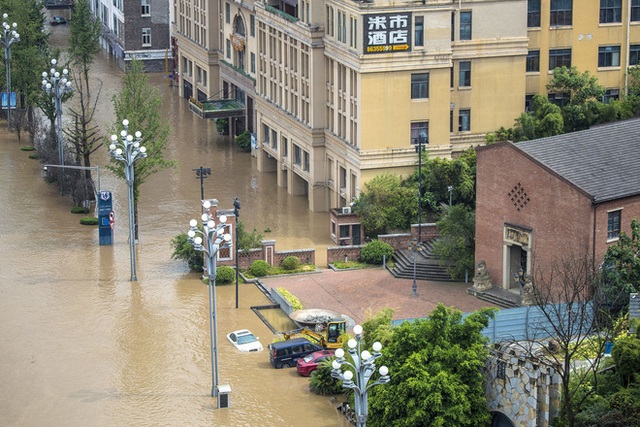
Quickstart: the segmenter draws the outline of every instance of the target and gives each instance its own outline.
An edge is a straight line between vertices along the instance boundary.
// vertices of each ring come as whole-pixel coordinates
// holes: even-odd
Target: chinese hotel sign
[[[398,13],[370,14],[364,15],[364,53],[382,53],[405,52],[411,50],[411,12]]]

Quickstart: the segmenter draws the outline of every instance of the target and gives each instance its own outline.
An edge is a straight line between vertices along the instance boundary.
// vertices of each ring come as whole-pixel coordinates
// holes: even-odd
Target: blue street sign
[[[16,106],[16,93],[11,91],[10,96],[10,108],[15,110]],[[7,101],[7,92],[2,92],[1,102],[2,106],[2,109],[7,109],[8,102]]]

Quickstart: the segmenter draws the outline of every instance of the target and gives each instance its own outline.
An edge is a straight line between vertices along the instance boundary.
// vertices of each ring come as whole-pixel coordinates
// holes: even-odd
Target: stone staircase
[[[395,251],[393,258],[394,266],[390,271],[394,277],[399,278],[413,279],[414,275],[414,255],[415,257],[415,275],[416,279],[433,281],[450,282],[454,281],[446,271],[444,267],[440,266],[439,258],[432,254],[432,249],[435,239],[431,239],[422,243],[415,252],[407,249]]]

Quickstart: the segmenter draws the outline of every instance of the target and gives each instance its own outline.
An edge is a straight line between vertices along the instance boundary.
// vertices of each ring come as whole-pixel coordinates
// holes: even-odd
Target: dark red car
[[[297,364],[297,372],[302,376],[310,376],[311,372],[317,369],[318,365],[323,361],[334,356],[334,350],[319,350],[308,355],[303,358],[298,359]]]

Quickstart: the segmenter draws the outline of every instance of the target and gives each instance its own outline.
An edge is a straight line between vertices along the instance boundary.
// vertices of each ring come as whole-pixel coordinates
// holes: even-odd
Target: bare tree
[[[569,427],[574,427],[576,415],[586,402],[597,383],[597,373],[603,359],[605,343],[612,339],[612,321],[607,311],[608,304],[601,289],[606,286],[593,258],[587,255],[585,250],[583,254],[569,253],[562,258],[555,261],[546,269],[535,269],[531,282],[524,291],[541,313],[543,320],[534,325],[537,337],[526,343],[519,343],[536,357],[543,357],[552,364],[561,380],[561,410]],[[582,387],[589,382],[593,388]]]

